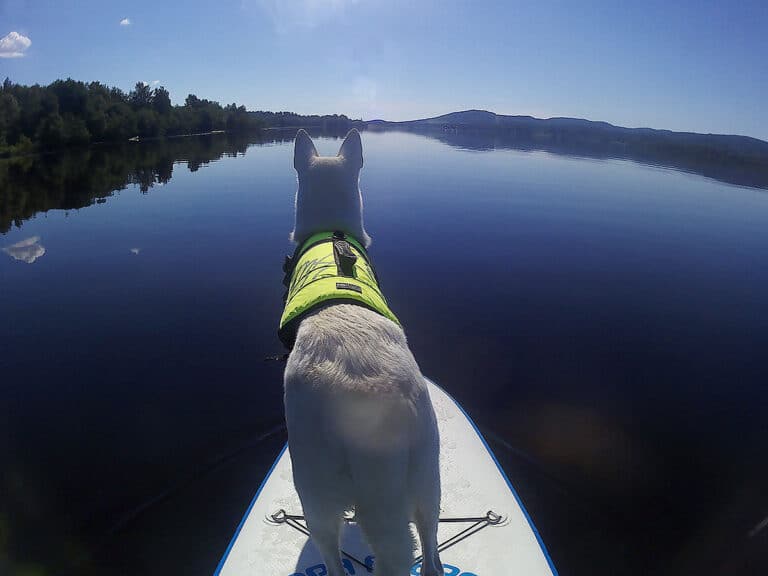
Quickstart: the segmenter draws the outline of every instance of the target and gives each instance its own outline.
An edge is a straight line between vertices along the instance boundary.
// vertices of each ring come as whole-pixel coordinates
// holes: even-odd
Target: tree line
[[[292,112],[253,111],[248,114],[255,120],[262,123],[267,126],[277,128],[316,128],[329,133],[338,133],[348,130],[353,127],[361,129],[365,129],[365,123],[361,120],[351,120],[347,116],[342,114],[324,115],[302,115]]]
[[[134,138],[153,138],[219,131],[243,132],[261,129],[264,123],[247,112],[245,107],[233,104],[222,106],[217,102],[199,98],[193,94],[188,95],[183,105],[172,105],[168,90],[161,86],[154,89],[140,81],[130,93],[96,82],[86,83],[69,79],[56,81],[46,86],[14,84],[7,77],[0,88],[0,157],[95,143],[124,141]]]

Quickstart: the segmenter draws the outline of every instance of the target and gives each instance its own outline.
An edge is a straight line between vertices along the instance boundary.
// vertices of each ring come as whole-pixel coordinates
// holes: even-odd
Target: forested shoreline
[[[261,129],[263,123],[249,115],[244,106],[233,104],[222,106],[217,102],[199,98],[193,94],[188,95],[183,105],[172,105],[168,90],[161,86],[154,88],[140,81],[130,93],[98,82],[87,83],[70,79],[56,81],[46,86],[15,84],[7,77],[0,88],[0,157],[50,150],[101,142],[117,142],[137,138],[154,138],[216,131],[243,132]]]
[[[233,103],[225,106],[189,93],[183,105],[173,105],[168,91],[162,85],[154,88],[140,81],[130,93],[98,82],[87,83],[70,79],[56,81],[46,86],[15,84],[7,77],[0,87],[0,158],[104,142],[121,142],[133,139],[150,139],[208,133],[220,131],[242,133],[259,131],[264,128],[314,127],[326,131],[342,131],[354,126],[363,127],[363,121],[350,120],[346,115],[302,115],[291,112],[247,111],[245,106]]]

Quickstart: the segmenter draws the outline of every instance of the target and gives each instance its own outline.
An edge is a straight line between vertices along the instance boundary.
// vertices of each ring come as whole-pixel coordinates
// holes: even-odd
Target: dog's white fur
[[[439,439],[435,415],[422,374],[406,342],[404,331],[391,320],[358,305],[332,304],[316,310],[301,321],[284,376],[286,417],[295,483],[314,542],[326,564],[329,576],[344,576],[338,547],[343,511],[352,509],[375,555],[377,576],[407,576],[413,561],[413,539],[408,522],[415,522],[424,554],[422,576],[443,575],[437,548],[437,528],[440,502]],[[362,199],[358,184],[363,161],[361,139],[356,129],[348,132],[337,157],[319,157],[308,134],[300,129],[295,140],[294,165],[299,176],[296,198],[296,224],[291,238],[299,243],[317,231],[341,230],[368,244],[370,240],[363,227]]]

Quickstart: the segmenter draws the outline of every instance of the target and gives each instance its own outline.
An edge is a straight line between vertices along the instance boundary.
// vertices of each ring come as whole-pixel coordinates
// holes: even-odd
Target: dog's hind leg
[[[286,383],[286,412],[294,482],[314,545],[320,553],[327,568],[328,576],[345,576],[340,557],[339,538],[343,514],[348,505],[345,495],[348,475],[344,472],[345,462],[337,442],[329,432],[324,420],[325,414],[323,397],[306,392],[297,393],[297,387]]]
[[[326,566],[328,576],[345,576],[345,572],[342,566],[339,547],[339,539],[342,519],[341,514],[330,514],[326,511],[316,511],[306,506],[304,513],[311,536],[312,541],[320,553]]]
[[[392,506],[394,500],[389,497],[387,502],[381,502],[372,506],[369,504],[356,506],[356,519],[367,539],[375,556],[375,576],[401,576],[410,574],[410,569],[413,562],[413,538],[409,526],[409,520],[404,507]]]
[[[420,574],[424,576],[438,576],[443,574],[442,564],[439,558],[437,534],[439,519],[441,494],[439,456],[439,436],[436,419],[433,408],[424,401],[421,415],[420,442],[412,449],[410,461],[411,465],[410,473],[413,516],[420,539],[423,559]]]
[[[413,559],[414,540],[409,525],[409,520],[406,474],[407,464],[407,452],[392,453],[385,450],[381,452],[359,453],[350,456],[355,498],[355,518],[370,545],[375,557],[375,566],[374,575],[379,576],[403,576],[409,574]]]
[[[439,505],[431,505],[431,503],[424,503],[416,508],[414,518],[420,540],[423,559],[420,574],[423,576],[437,576],[444,574],[437,548],[438,544],[437,537],[437,530],[439,519]]]

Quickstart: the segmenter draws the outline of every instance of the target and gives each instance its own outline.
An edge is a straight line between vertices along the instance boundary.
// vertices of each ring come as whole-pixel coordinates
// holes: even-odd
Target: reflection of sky
[[[46,253],[45,247],[41,245],[39,236],[34,236],[2,249],[2,250],[16,260],[23,261],[30,264]]]
[[[414,134],[364,134],[365,166],[361,175],[366,224],[375,238],[371,251],[388,300],[405,325],[420,366],[470,408],[472,416],[542,463],[519,488],[541,497],[535,525],[559,536],[545,541],[553,553],[584,544],[567,529],[575,491],[584,505],[585,551],[573,564],[594,565],[591,542],[599,542],[606,554],[652,573],[654,563],[674,564],[678,573],[706,573],[688,565],[720,553],[716,536],[737,554],[750,546],[756,556],[768,528],[756,530],[768,511],[759,507],[768,484],[767,445],[762,407],[767,404],[762,352],[768,345],[766,319],[768,267],[756,265],[768,258],[768,194],[627,161],[599,161],[515,150],[469,153]],[[168,188],[144,195],[130,188],[97,208],[42,213],[0,239],[0,249],[35,234],[55,242],[55,255],[35,269],[0,258],[0,360],[3,370],[0,460],[17,454],[26,484],[0,501],[18,502],[20,512],[6,515],[7,533],[40,543],[40,562],[61,567],[58,534],[34,530],[32,501],[71,513],[66,526],[87,526],[77,544],[109,572],[140,572],[146,557],[161,561],[169,546],[179,550],[190,536],[157,539],[165,511],[147,512],[129,547],[119,538],[103,552],[98,548],[102,521],[86,506],[72,506],[103,489],[98,502],[115,509],[146,497],[142,487],[158,479],[147,459],[163,459],[164,472],[185,475],[194,462],[214,461],[242,431],[276,418],[282,403],[279,387],[252,384],[279,380],[280,367],[254,362],[243,347],[269,354],[281,345],[273,333],[280,314],[282,257],[293,248],[288,242],[296,183],[290,143],[250,148],[245,156],[224,159],[194,173],[176,169]],[[231,484],[213,474],[166,504],[196,537],[230,541],[229,527],[214,534],[188,500],[206,503],[205,491],[216,491],[239,523],[238,499],[252,497],[249,474]],[[254,465],[266,471],[280,444],[253,450]],[[188,555],[189,571],[204,572],[210,556],[194,549]],[[59,466],[60,446],[77,447],[78,466]],[[339,141],[317,139],[320,154],[337,154]],[[711,493],[724,495],[704,516],[696,513]],[[107,468],[126,481],[105,486],[101,472]],[[208,383],[216,378],[223,386],[213,407]],[[166,381],[185,382],[185,403],[180,407],[177,390]],[[568,489],[568,497],[550,487],[549,473]],[[689,519],[676,527],[658,521],[665,517]],[[147,413],[137,435],[136,412]],[[521,461],[508,452],[511,470]],[[105,394],[104,377],[115,383]],[[636,538],[653,529],[654,539]],[[202,427],[200,413],[211,417]]]

